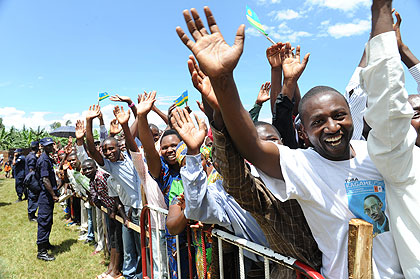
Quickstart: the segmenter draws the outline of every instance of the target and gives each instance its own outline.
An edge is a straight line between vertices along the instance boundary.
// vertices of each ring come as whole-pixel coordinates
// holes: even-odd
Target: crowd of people
[[[25,159],[17,148],[12,164],[19,201],[28,198],[28,219],[38,222],[38,258],[47,262],[55,259],[48,251],[54,248],[49,241],[54,203],[60,201],[69,213],[69,223],[80,224],[81,239],[88,243],[97,243],[95,250],[110,249],[110,263],[107,270],[96,278],[142,278],[140,234],[129,228],[129,223],[138,224],[142,207],[146,204],[170,210],[165,220],[153,212],[151,222],[154,278],[190,278],[187,235],[190,227],[205,230],[216,227],[285,255],[295,258],[318,271],[326,278],[348,278],[347,245],[349,221],[356,217],[373,224],[372,273],[374,278],[420,278],[420,187],[416,168],[420,163],[417,154],[420,150],[420,94],[408,95],[404,88],[404,63],[420,87],[420,62],[403,42],[400,31],[401,16],[395,11],[396,22],[393,21],[392,0],[372,0],[372,30],[361,60],[343,94],[328,86],[315,86],[301,97],[298,81],[309,62],[309,53],[301,59],[301,47],[280,42],[269,47],[266,54],[271,71],[271,81],[263,84],[251,111],[244,110],[232,75],[244,47],[244,26],[240,25],[232,47],[225,42],[210,9],[205,6],[208,30],[195,9],[182,12],[192,39],[179,27],[175,28],[181,40],[193,54],[189,57],[188,66],[194,87],[201,93],[202,99],[198,104],[210,124],[194,115],[188,107],[171,106],[166,115],[155,106],[156,91],[139,95],[136,105],[130,97],[115,95],[110,99],[128,106],[114,106],[115,118],[106,129],[99,104],[90,106],[85,120],[77,120],[75,140],[70,139],[67,146],[58,146],[50,137],[31,144],[31,152]],[[202,238],[198,230],[192,230],[193,278],[218,278],[217,244],[207,232]],[[232,247],[224,249],[224,278],[238,278],[238,250]],[[246,278],[257,278],[264,265],[256,254],[244,252]],[[272,265],[270,278],[293,278],[295,271],[279,265]],[[270,100],[272,124],[258,121],[261,105]],[[148,115],[153,109],[168,126],[162,130],[148,121]],[[94,119],[99,119],[101,139],[95,139],[92,131]],[[115,220],[118,214],[124,220],[123,224]],[[105,241],[103,231],[105,226],[108,233]],[[134,119],[132,126],[128,125],[130,117]],[[107,208],[104,215],[100,207]]]

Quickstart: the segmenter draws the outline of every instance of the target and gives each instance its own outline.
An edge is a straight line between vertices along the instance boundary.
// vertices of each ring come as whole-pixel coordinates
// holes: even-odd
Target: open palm
[[[198,125],[198,129],[194,124],[188,112],[184,109],[177,107],[173,112],[173,116],[171,120],[173,126],[187,146],[189,151],[196,151],[198,152],[200,148],[204,141],[205,137],[207,133],[207,128],[204,120],[200,119],[195,115],[196,121]]]
[[[86,119],[89,120],[93,119],[97,117],[101,114],[100,107],[99,105],[92,105],[94,106],[90,106],[88,111],[86,115]]]
[[[76,139],[83,139],[84,136],[86,131],[84,127],[84,122],[80,120],[77,120],[76,125],[76,134],[75,132]]]
[[[306,67],[309,57],[309,53],[305,55],[304,59],[300,62],[300,46],[297,46],[296,50],[296,54],[294,54],[289,43],[287,43],[282,49],[282,63],[284,79],[289,79],[298,80],[301,75]]]
[[[141,95],[139,104],[137,106],[137,114],[140,116],[144,116],[148,114],[151,110],[156,100],[155,98],[156,96],[156,91],[152,91],[152,92],[148,94],[145,91],[145,93]]]
[[[129,109],[126,113],[124,110],[122,106],[121,105],[121,109],[119,106],[115,106],[113,112],[118,122],[122,125],[128,123],[128,121],[130,117],[130,111]]]
[[[180,26],[176,28],[178,35],[182,41],[193,53],[197,59],[201,68],[210,78],[217,77],[224,74],[232,72],[236,66],[243,51],[244,33],[244,25],[241,25],[238,29],[233,46],[229,46],[225,41],[221,33],[209,8],[205,7],[204,9],[211,34],[208,33],[195,9],[191,9],[191,15],[188,10],[184,10],[183,14],[189,30],[195,42],[189,39]]]

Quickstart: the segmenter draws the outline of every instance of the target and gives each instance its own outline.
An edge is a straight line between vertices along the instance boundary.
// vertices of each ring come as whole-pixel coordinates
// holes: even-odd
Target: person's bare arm
[[[169,206],[168,217],[167,215],[166,224],[168,230],[171,235],[175,235],[179,234],[184,230],[188,223],[188,221],[184,214],[185,205],[185,201],[183,197],[183,195],[180,195],[178,204],[174,204]]]
[[[165,114],[158,108],[157,107],[156,105],[153,105],[152,109],[165,123],[166,124],[170,123],[168,121],[168,116]]]
[[[296,53],[293,52],[290,44],[289,43],[281,49],[283,71],[284,77],[284,81],[282,90],[282,94],[292,100],[296,94],[297,82],[306,67],[310,53],[306,54],[301,63],[300,60],[300,48],[299,44],[296,48]]]
[[[232,47],[225,42],[221,34],[209,7],[204,8],[211,34],[208,33],[195,9],[190,9],[194,19],[193,21],[187,9],[183,12],[188,28],[193,37],[196,42],[191,41],[180,26],[176,28],[178,35],[183,42],[194,54],[201,68],[209,77],[218,101],[222,114],[224,122],[236,146],[241,154],[254,165],[269,175],[276,178],[282,178],[279,159],[279,151],[275,144],[261,141],[258,137],[256,130],[248,112],[242,106],[233,76],[233,71],[236,66],[243,51],[244,35],[244,25],[239,26],[236,36],[235,41]]]
[[[48,177],[44,177],[43,178],[42,177],[43,183],[46,189],[50,194],[52,197],[55,203],[56,202],[59,200],[57,196],[56,196],[51,184],[51,183]]]
[[[410,68],[420,63],[419,59],[414,55],[408,47],[408,46],[403,43],[401,35],[400,27],[402,20],[400,14],[394,9],[393,8],[393,12],[395,11],[395,16],[397,20],[393,25],[393,29],[395,30],[397,38],[397,42],[399,51],[401,56],[401,59],[405,65],[409,68]]]
[[[115,95],[110,97],[110,100],[113,101],[119,102],[123,102],[127,103],[127,104],[131,109],[134,115],[137,115],[137,110],[135,105],[131,99],[130,97],[126,96],[120,96],[117,94]]]
[[[94,143],[94,139],[92,131],[92,123],[94,118],[98,117],[100,113],[100,109],[99,105],[92,105],[94,106],[90,106],[86,116],[86,138],[87,148],[91,157],[92,158],[101,166],[105,165],[104,164],[104,160],[102,156],[99,151],[97,151],[95,146]]]
[[[161,163],[159,154],[156,150],[154,140],[148,124],[147,115],[150,111],[155,101],[156,92],[154,91],[147,95],[142,93],[141,99],[137,107],[138,129],[140,141],[141,141],[145,152],[145,155],[149,169],[150,174],[155,178],[159,177],[161,169]]]
[[[270,100],[271,110],[273,113],[276,99],[278,95],[281,91],[282,85],[282,64],[280,52],[284,44],[280,42],[271,46],[266,50],[266,55],[269,63],[271,67],[271,89]]]
[[[113,112],[116,118],[122,127],[123,131],[125,135],[126,146],[130,151],[137,152],[139,151],[137,146],[132,135],[129,126],[128,128],[128,123],[130,116],[130,111],[125,112],[122,106],[120,110],[119,106],[115,106]]]

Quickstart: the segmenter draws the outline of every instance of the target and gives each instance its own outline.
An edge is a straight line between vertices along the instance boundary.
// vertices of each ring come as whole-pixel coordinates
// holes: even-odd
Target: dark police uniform
[[[37,210],[38,206],[38,201],[39,193],[34,193],[29,186],[28,191],[28,216],[30,219],[36,219],[35,214]],[[28,171],[31,169],[35,171],[36,169],[37,159],[36,155],[34,151],[32,151],[27,155],[26,159],[26,163]],[[33,181],[36,182],[38,181]]]
[[[26,200],[27,194],[26,188],[23,186],[23,182],[27,173],[26,165],[25,160],[25,156],[21,155],[15,160],[14,170],[15,186],[15,187],[17,195],[19,200],[22,200],[22,196],[24,195]]]
[[[46,188],[43,182],[44,177],[48,178],[51,184],[53,191],[56,192],[57,190],[57,185],[54,171],[53,166],[53,161],[44,151],[40,157],[38,158],[36,166],[36,172],[40,182],[41,191],[39,195],[38,202],[38,231],[37,235],[38,253],[38,258],[40,252],[46,251],[50,246],[49,238],[53,222],[54,201],[51,195]],[[49,144],[49,141],[53,142],[51,138],[41,139],[40,143],[45,146]]]

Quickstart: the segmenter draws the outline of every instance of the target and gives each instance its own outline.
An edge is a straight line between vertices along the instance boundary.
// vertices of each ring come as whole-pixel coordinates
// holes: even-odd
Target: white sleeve
[[[143,187],[146,197],[148,203],[162,208],[167,209],[167,205],[166,205],[164,197],[156,181],[152,178],[148,172],[147,164],[145,164],[142,153],[140,152],[134,152],[130,151],[131,156],[133,164],[135,168],[139,175],[140,179],[143,183]]]
[[[418,86],[417,89],[417,91],[420,95],[420,63],[419,63],[409,69],[410,74],[412,75],[416,82]]]
[[[413,111],[408,101],[408,95],[405,89],[404,78],[404,71],[401,62],[394,31],[377,35],[369,41],[366,47],[368,66],[362,70],[361,74],[362,84],[368,95],[368,108],[365,115],[366,121],[372,129],[368,138],[368,149],[370,157],[381,174],[391,183],[396,184],[407,181],[410,175],[411,167],[413,160],[413,149],[417,135],[415,131],[411,126],[411,119],[413,115]]]
[[[76,153],[77,157],[82,164],[86,159],[88,159],[89,158],[87,153],[83,145],[80,146],[76,144]]]

